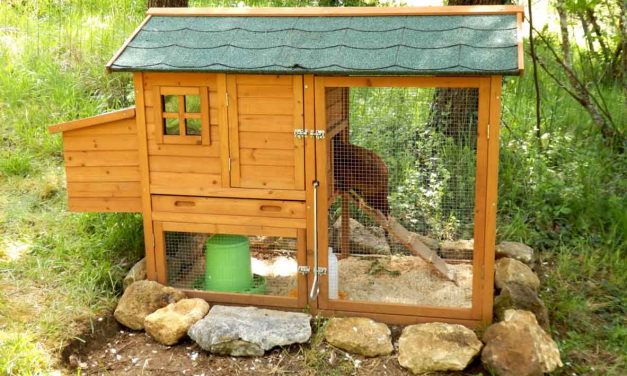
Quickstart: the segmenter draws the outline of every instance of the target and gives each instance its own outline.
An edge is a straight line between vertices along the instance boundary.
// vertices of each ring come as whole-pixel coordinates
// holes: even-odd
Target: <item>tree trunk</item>
[[[188,5],[188,0],[148,0],[148,6],[149,8],[154,7],[187,7]]]
[[[476,118],[478,110],[478,92],[476,88],[463,89],[439,88],[435,91],[429,117],[429,124],[443,134],[453,139],[458,145],[466,145],[474,149],[476,146],[475,138],[473,137],[476,133]],[[503,5],[511,2],[507,0],[449,0],[447,5],[452,6],[483,5]]]

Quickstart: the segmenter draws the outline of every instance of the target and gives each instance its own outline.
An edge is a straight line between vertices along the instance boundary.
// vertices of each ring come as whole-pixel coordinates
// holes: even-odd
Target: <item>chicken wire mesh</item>
[[[220,292],[297,297],[297,282],[296,239],[287,237],[253,236],[165,231],[164,240],[167,268],[168,285],[179,288]]]
[[[330,265],[337,263],[338,275],[329,277],[331,285],[337,282],[337,295],[330,298],[435,306],[471,307],[476,155],[478,89],[422,88],[369,88],[326,88],[326,103],[328,155],[329,204]],[[442,261],[440,268],[455,275],[453,280],[426,261],[431,255]]]

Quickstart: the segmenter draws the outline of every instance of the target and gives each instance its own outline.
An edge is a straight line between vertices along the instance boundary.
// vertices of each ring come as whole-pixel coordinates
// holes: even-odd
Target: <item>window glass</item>
[[[186,119],[186,135],[201,135],[201,132],[202,124],[200,119]]]
[[[164,124],[164,134],[167,135],[179,135],[179,119],[177,118],[166,118]]]
[[[186,96],[185,97],[185,112],[190,113],[199,113],[201,112],[200,107],[200,96],[194,95],[188,95]]]
[[[163,104],[164,110],[164,112],[171,112],[175,113],[178,112],[178,96],[174,95],[166,95],[161,97],[164,105]]]

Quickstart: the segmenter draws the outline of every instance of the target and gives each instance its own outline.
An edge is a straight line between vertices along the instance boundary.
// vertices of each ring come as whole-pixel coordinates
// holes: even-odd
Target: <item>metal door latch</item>
[[[317,139],[324,139],[325,137],[325,133],[327,133],[323,130],[313,130],[309,132],[310,136],[311,136]]]
[[[316,270],[317,274],[320,275],[326,275],[327,273],[327,268],[325,267],[318,267]]]
[[[310,270],[310,267],[308,266],[298,266],[298,272],[304,275],[305,275],[309,274]]]
[[[308,134],[309,132],[305,129],[295,129],[294,132],[294,136],[299,139],[305,138]]]

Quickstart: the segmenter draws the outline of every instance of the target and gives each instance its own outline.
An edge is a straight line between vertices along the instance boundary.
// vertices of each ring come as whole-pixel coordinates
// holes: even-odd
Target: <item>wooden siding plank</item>
[[[279,86],[257,85],[253,85],[239,84],[238,89],[239,97],[256,98],[291,98],[293,95],[293,90],[288,86]]]
[[[267,133],[249,132],[239,132],[239,146],[242,148],[254,148],[269,149],[290,150],[294,150],[294,137],[293,133],[266,132]]]
[[[67,186],[67,193],[70,198],[85,197],[132,197],[141,198],[141,182],[70,182]]]
[[[239,96],[238,99],[238,106],[237,106],[239,114],[246,115],[289,115],[293,114],[293,98],[252,98]]]
[[[284,166],[294,166],[294,152],[290,150],[264,149],[254,149],[242,148],[240,151],[241,165],[261,165]]]
[[[172,188],[173,191],[180,188],[194,188],[202,192],[206,189],[213,187],[214,188],[221,185],[221,174],[208,174],[186,173],[164,172],[157,172],[151,171],[150,176],[151,186],[161,186],[167,188]]]
[[[220,149],[216,147],[212,147],[203,145],[185,145],[163,144],[157,144],[153,142],[148,142],[148,154],[151,156],[175,156],[198,157],[203,157],[216,158],[220,157]]]
[[[136,198],[104,197],[90,198],[78,197],[70,197],[68,200],[68,210],[75,212],[142,212],[142,204],[140,196]]]
[[[137,131],[136,120],[135,118],[131,118],[103,124],[77,129],[66,131],[64,134],[65,137],[86,136],[107,135],[124,134],[131,134],[135,135]]]
[[[100,150],[137,150],[137,135],[127,134],[129,135],[103,135],[91,136],[63,137],[63,145],[64,151],[77,151]]]
[[[278,166],[253,166],[241,165],[241,176],[242,186],[254,188],[294,189],[295,184],[294,183],[294,167]]]
[[[64,153],[64,161],[66,166],[71,167],[90,167],[113,166],[138,166],[138,151],[69,151]]]
[[[158,72],[143,72],[144,82],[144,88],[151,89],[155,86],[202,86],[215,87],[217,78],[217,74],[207,73],[176,72],[174,73],[166,72],[168,73]]]
[[[150,170],[153,172],[166,172],[189,173],[212,174],[218,174],[221,172],[220,159],[216,158],[190,157],[166,156],[151,156],[149,160],[150,166]]]
[[[131,181],[140,181],[139,167],[135,166],[109,166],[105,167],[66,167],[67,182],[108,182]]]
[[[289,115],[239,115],[239,130],[246,132],[292,132],[294,128],[293,116]]]
[[[292,80],[291,76],[287,75],[258,75],[244,74],[242,75],[238,75],[237,79],[238,85],[258,85],[281,86],[292,86]]]

